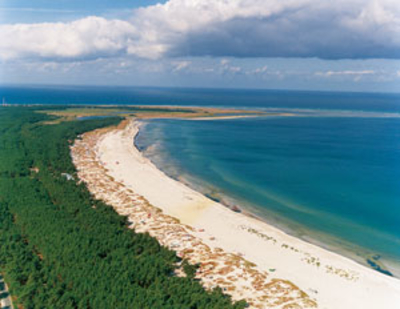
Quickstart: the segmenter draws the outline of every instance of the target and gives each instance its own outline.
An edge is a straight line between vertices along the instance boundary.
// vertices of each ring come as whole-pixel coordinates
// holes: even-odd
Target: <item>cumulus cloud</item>
[[[102,56],[113,55],[126,51],[129,42],[138,38],[137,31],[133,25],[127,21],[115,20],[109,20],[99,17],[89,17],[68,23],[51,23],[29,24],[0,25],[0,55],[3,59],[31,57],[52,58],[89,58]]]
[[[189,29],[185,34],[178,38],[176,43],[168,52],[173,55],[212,56],[257,57],[316,57],[326,59],[359,58],[400,58],[400,5],[393,1],[361,1],[355,0],[326,2],[328,1],[278,1],[279,5],[269,5],[277,3],[273,1],[238,1],[243,4],[254,3],[251,10],[245,5],[236,9],[243,14],[224,15],[211,19],[207,18],[207,22],[201,26]]]
[[[26,57],[92,58],[124,54],[139,57],[154,59],[164,57],[206,56],[217,57],[315,57],[324,59],[391,58],[400,59],[400,6],[397,0],[342,0],[330,1],[308,0],[170,0],[166,3],[136,9],[129,20],[109,20],[99,17],[89,17],[68,23],[57,23],[0,25],[0,58],[7,59]]]

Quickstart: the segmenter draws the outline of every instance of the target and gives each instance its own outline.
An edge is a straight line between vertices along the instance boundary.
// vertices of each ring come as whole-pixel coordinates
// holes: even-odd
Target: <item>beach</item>
[[[185,258],[191,263],[201,265],[196,275],[206,288],[220,287],[235,300],[246,299],[252,308],[372,308],[397,308],[400,304],[400,280],[382,274],[337,254],[289,235],[270,225],[242,213],[236,212],[208,198],[162,172],[134,146],[134,139],[140,128],[140,122],[136,120],[127,120],[117,128],[98,130],[86,133],[77,140],[71,150],[72,157],[77,169],[79,178],[86,183],[90,191],[95,197],[103,200],[114,208],[120,214],[128,217],[129,226],[139,232],[147,232],[162,244],[177,252],[178,256]]]

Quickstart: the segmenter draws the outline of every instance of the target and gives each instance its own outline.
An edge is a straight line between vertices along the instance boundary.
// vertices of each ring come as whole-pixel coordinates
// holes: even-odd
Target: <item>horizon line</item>
[[[283,92],[297,92],[320,93],[352,94],[377,94],[400,95],[400,90],[390,91],[376,91],[338,90],[327,90],[297,89],[289,88],[285,89],[273,88],[264,88],[226,87],[213,87],[191,86],[166,86],[144,85],[114,85],[92,84],[46,84],[24,83],[19,84],[15,83],[0,83],[0,88],[5,87],[30,87],[43,88],[70,87],[83,88],[87,87],[98,88],[136,88],[138,89],[142,88],[153,89],[166,89],[209,90],[215,90],[242,91],[260,91]]]

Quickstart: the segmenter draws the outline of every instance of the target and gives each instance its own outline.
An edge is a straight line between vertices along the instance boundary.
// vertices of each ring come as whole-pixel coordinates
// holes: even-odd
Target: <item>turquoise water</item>
[[[235,204],[303,238],[342,250],[350,256],[366,261],[366,255],[370,258],[380,256],[382,261],[400,262],[400,119],[397,113],[310,110],[304,111],[296,109],[297,117],[275,117],[210,121],[164,120],[148,121],[136,140],[137,146],[154,162],[169,175],[180,179],[206,194],[229,204]]]
[[[297,117],[283,117],[210,121],[160,120],[148,122],[136,142],[158,166],[172,176],[179,178],[202,192],[227,204],[236,204],[291,233],[344,254],[364,263],[376,264],[380,262],[400,264],[400,94],[314,92],[298,91],[248,90],[149,88],[117,87],[49,86],[33,86],[27,87],[1,86],[0,94],[9,104],[120,104],[202,106],[215,106],[258,109],[276,112],[293,112]]]

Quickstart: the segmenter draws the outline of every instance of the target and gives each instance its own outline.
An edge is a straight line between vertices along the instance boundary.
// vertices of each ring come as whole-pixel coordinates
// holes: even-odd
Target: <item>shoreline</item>
[[[242,200],[238,200],[220,191],[219,188],[208,185],[205,181],[199,179],[193,176],[185,177],[181,175],[177,176],[162,167],[162,164],[157,165],[153,160],[144,153],[137,143],[137,139],[143,128],[147,124],[145,120],[138,120],[138,132],[133,138],[133,145],[141,155],[147,159],[158,169],[168,177],[187,186],[193,190],[198,192],[208,198],[232,211],[237,212],[254,219],[258,220],[274,227],[293,237],[322,248],[326,250],[349,259],[363,266],[371,269],[387,276],[400,279],[400,264],[393,260],[383,257],[380,252],[374,252],[368,248],[353,244],[337,237],[317,230],[311,229],[307,227],[278,216],[265,210],[258,211],[257,206]],[[207,118],[202,117],[188,120],[216,120],[248,118],[260,117],[261,116],[222,116]]]
[[[241,202],[222,193],[221,196],[214,196],[205,192],[200,185],[195,185],[185,178],[179,178],[169,174],[160,167],[159,169],[169,177],[181,183],[202,194],[213,201],[222,205],[231,211],[240,213],[245,216],[252,218],[272,226],[291,236],[329,251],[349,259],[363,266],[393,278],[400,279],[400,265],[394,261],[382,257],[381,253],[371,251],[366,248],[353,244],[337,237],[326,233],[317,231],[291,221],[286,220],[266,211],[258,213],[255,210],[257,206],[245,202]],[[157,166],[150,158],[148,159]],[[143,151],[138,148],[139,153]],[[231,201],[226,201],[228,197]]]
[[[141,196],[150,204],[160,209],[164,215],[179,219],[182,226],[188,226],[189,234],[198,239],[212,250],[218,248],[238,259],[243,258],[254,264],[253,273],[264,273],[270,282],[290,282],[288,291],[297,295],[295,308],[315,308],[314,302],[320,308],[394,308],[395,304],[400,302],[400,281],[361,265],[354,261],[290,235],[273,226],[244,214],[232,211],[221,204],[211,200],[183,184],[169,177],[161,171],[134,146],[134,137],[138,132],[138,125],[135,121],[122,129],[112,130],[100,136],[95,142],[96,157],[92,158],[102,166],[106,174],[123,187]],[[87,183],[90,191],[103,193],[100,197],[113,201],[116,196],[108,196],[105,188],[99,191],[99,185],[84,170],[75,153],[74,159],[80,178]],[[250,298],[255,292],[240,287],[248,287],[246,282],[232,286],[235,291],[239,289],[242,293],[231,293],[234,299]],[[266,298],[260,302],[267,288],[264,286],[257,298],[252,300],[255,308],[268,308]],[[152,232],[161,243],[166,240],[157,237],[156,229],[141,226],[145,231]],[[207,279],[198,274],[202,281]],[[269,298],[274,298],[269,290]],[[181,235],[178,241],[183,241]]]

